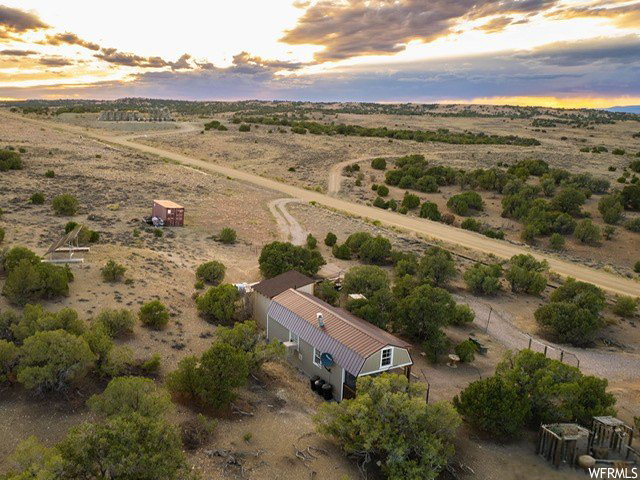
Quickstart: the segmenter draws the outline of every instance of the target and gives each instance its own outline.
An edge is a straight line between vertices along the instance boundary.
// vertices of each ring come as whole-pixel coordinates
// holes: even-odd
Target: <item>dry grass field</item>
[[[83,264],[72,266],[75,278],[67,298],[44,303],[49,310],[72,306],[87,321],[104,308],[128,308],[135,311],[148,300],[160,299],[172,312],[168,328],[160,333],[136,326],[133,334],[121,342],[142,358],[157,353],[162,357],[161,380],[186,355],[199,354],[209,347],[215,327],[198,316],[193,299],[196,266],[213,258],[227,265],[226,282],[251,282],[259,280],[258,255],[263,244],[286,237],[268,208],[281,194],[82,137],[15,120],[0,123],[0,146],[24,147],[24,170],[1,173],[0,204],[4,212],[0,223],[8,231],[3,246],[24,245],[42,255],[71,219],[100,233],[100,241],[92,247]],[[358,161],[365,179],[356,187],[354,177],[344,178],[339,196],[365,203],[374,201],[371,183],[382,183],[382,172],[369,168],[370,158],[422,154],[433,164],[470,169],[534,158],[576,173],[588,172],[614,182],[631,157],[578,152],[583,145],[604,145],[640,151],[639,141],[630,137],[640,126],[635,121],[596,126],[594,130],[555,128],[544,133],[534,131],[530,119],[429,117],[338,114],[332,121],[370,126],[481,131],[538,138],[543,144],[532,148],[503,145],[455,145],[356,137],[301,135],[273,132],[265,125],[240,133],[228,113],[214,117],[229,126],[229,131],[200,131],[206,119],[186,117],[174,124],[96,122],[97,114],[65,114],[54,121],[135,137],[138,141],[309,188],[327,191],[330,168],[339,162]],[[249,479],[360,479],[356,465],[327,440],[314,433],[312,417],[321,400],[309,392],[306,378],[286,365],[272,363],[242,390],[236,404],[249,415],[231,411],[224,414],[211,443],[188,455],[190,463],[205,479],[241,478],[243,472],[225,466],[229,451],[241,457]],[[460,276],[451,285],[457,300],[474,308],[477,322],[467,327],[448,328],[447,334],[457,342],[474,332],[489,348],[487,355],[457,369],[430,364],[415,347],[415,381],[429,380],[432,400],[449,400],[470,382],[490,375],[508,348],[525,348],[526,336],[539,334],[532,313],[549,296],[547,290],[541,298],[504,293],[493,299],[478,299],[466,291]],[[0,457],[0,474],[7,468],[6,457],[21,440],[35,433],[45,445],[60,440],[69,428],[92,417],[84,400],[105,385],[89,380],[67,397],[35,398],[19,388],[0,390]],[[636,318],[624,322],[607,310],[608,323],[592,349],[566,349],[578,353],[586,373],[608,376],[617,399],[621,418],[629,421],[640,413],[637,367],[640,363],[640,329]],[[496,444],[463,427],[457,440],[457,460],[473,468],[477,479],[544,479],[583,478],[573,471],[555,471],[533,453],[533,435],[509,445]],[[387,237],[398,250],[421,252],[429,246],[423,239],[373,225],[355,217],[304,203],[289,203],[285,208],[304,230],[321,239],[331,230],[342,241],[351,233],[364,230]],[[601,247],[587,247],[569,239],[564,257],[630,274],[630,264],[640,259],[640,235],[619,227],[617,235]],[[171,199],[186,207],[185,228],[166,228],[161,238],[141,221],[157,198]],[[508,241],[520,242],[520,224],[500,217],[500,195],[481,191],[487,207],[479,220],[505,230]],[[62,192],[77,196],[81,210],[73,218],[54,215],[49,200]],[[126,266],[125,283],[104,283],[99,269],[111,258]],[[452,186],[433,194],[420,194],[421,199],[433,201],[446,213],[446,200],[460,189]],[[213,238],[224,227],[232,227],[238,232],[238,243],[224,246]],[[320,240],[319,248],[327,262],[344,271],[358,263],[336,259]],[[597,194],[583,207],[602,226],[597,209]],[[195,416],[194,411],[178,404],[175,422]],[[28,198],[38,190],[46,196],[44,205],[31,205]],[[391,187],[390,198],[401,199],[405,191]],[[295,451],[316,452],[303,461]],[[472,261],[458,257],[459,271]],[[489,328],[485,327],[488,310],[495,315]],[[0,310],[11,307],[0,296]],[[46,170],[55,170],[55,178],[45,178]],[[328,121],[330,114],[313,114]],[[508,336],[506,325],[517,333]],[[547,248],[543,239],[538,248]]]

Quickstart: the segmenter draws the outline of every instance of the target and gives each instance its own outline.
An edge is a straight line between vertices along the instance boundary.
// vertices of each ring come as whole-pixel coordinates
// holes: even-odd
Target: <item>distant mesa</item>
[[[102,111],[99,117],[99,121],[135,121],[144,122],[142,121],[158,122],[175,121],[167,108],[156,108],[145,112],[126,110],[108,110]]]

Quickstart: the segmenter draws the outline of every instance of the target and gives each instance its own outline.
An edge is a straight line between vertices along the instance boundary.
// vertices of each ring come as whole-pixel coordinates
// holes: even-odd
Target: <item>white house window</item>
[[[291,330],[289,333],[289,341],[294,343],[299,346],[299,336],[293,332]]]
[[[315,348],[314,347],[313,354],[313,364],[319,367],[321,366],[321,352]]]
[[[381,368],[387,367],[391,365],[392,365],[392,357],[393,349],[391,348],[386,348],[382,350],[381,359],[381,365],[380,363]]]

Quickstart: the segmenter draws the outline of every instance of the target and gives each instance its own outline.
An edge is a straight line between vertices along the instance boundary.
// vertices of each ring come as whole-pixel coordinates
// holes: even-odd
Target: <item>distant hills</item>
[[[627,113],[640,114],[640,105],[634,105],[632,106],[620,106],[612,107],[605,110],[607,110],[612,112]]]

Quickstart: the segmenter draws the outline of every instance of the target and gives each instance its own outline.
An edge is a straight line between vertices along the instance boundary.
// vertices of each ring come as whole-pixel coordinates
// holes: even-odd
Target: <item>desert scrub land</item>
[[[197,311],[201,303],[192,297],[217,288],[220,274],[195,276],[199,265],[214,260],[225,265],[224,283],[260,280],[259,258],[263,246],[275,240],[288,240],[269,213],[268,204],[278,198],[274,193],[73,135],[58,133],[15,120],[0,126],[0,144],[22,149],[23,169],[1,174],[12,181],[2,188],[4,246],[24,245],[41,255],[72,220],[100,234],[83,264],[71,267],[74,278],[69,284],[69,295],[42,302],[49,312],[71,307],[90,329],[104,308],[126,308],[135,316],[132,331],[113,340],[116,347],[128,347],[137,359],[148,361],[157,353],[162,361],[151,377],[157,387],[177,388],[174,373],[188,356],[205,359],[220,330],[218,324]],[[244,475],[233,459],[239,459],[248,478],[303,478],[314,475],[318,478],[359,478],[357,465],[343,454],[336,443],[317,433],[312,418],[322,403],[308,391],[308,380],[285,364],[275,361],[264,363],[238,391],[231,407],[216,414],[178,398],[166,416],[171,424],[198,423],[198,412],[218,422],[212,434],[195,449],[186,451],[187,463],[206,478],[225,478]],[[581,358],[583,374],[609,378],[607,390],[615,396],[620,416],[630,423],[638,415],[636,370],[638,337],[637,314],[626,318],[614,313],[615,299],[610,297],[597,313],[605,320],[587,348],[561,344],[541,330],[534,313],[553,300],[553,288],[544,285],[539,295],[513,291],[505,274],[498,281],[502,288],[494,296],[472,293],[464,274],[479,260],[491,265],[496,259],[474,257],[471,251],[452,256],[452,271],[444,286],[457,305],[470,305],[473,322],[442,327],[452,352],[473,333],[489,350],[455,369],[428,361],[421,338],[414,338],[414,382],[429,381],[432,401],[450,401],[477,378],[490,378],[508,349],[524,348],[528,333]],[[3,460],[23,440],[34,433],[48,447],[66,437],[68,429],[83,421],[102,422],[103,412],[86,406],[86,399],[105,390],[108,379],[91,375],[65,396],[36,397],[18,385],[2,391],[3,431],[12,432],[0,445]],[[289,213],[318,240],[316,249],[326,261],[345,271],[362,265],[367,257],[394,280],[394,290],[400,282],[398,261],[353,251],[349,260],[336,258],[324,241],[329,231],[336,235],[338,245],[345,245],[351,235],[366,232],[385,248],[387,239],[392,250],[422,258],[434,246],[418,238],[309,204],[286,204]],[[455,436],[456,461],[471,466],[479,478],[497,478],[507,467],[513,478],[570,478],[579,475],[571,471],[554,471],[533,454],[533,434],[528,431],[511,444],[496,444],[466,424]],[[186,228],[156,230],[142,225],[141,216],[149,215],[153,198],[169,198],[186,206]],[[304,138],[306,148],[320,142],[378,142],[390,148],[388,170],[398,156],[413,153],[415,143],[356,137],[336,138],[286,133],[288,139]],[[52,209],[52,199],[66,193],[78,200],[78,211],[72,216],[57,216]],[[161,321],[145,327],[137,316],[142,307],[154,301],[162,303]],[[240,133],[231,121],[228,132],[176,133],[176,138],[231,134],[246,140],[256,129]],[[373,174],[382,185],[384,172],[370,168],[371,159],[361,161],[369,194]],[[224,244],[216,240],[226,226],[237,231],[236,243]],[[122,274],[105,275],[105,266],[111,259],[126,269],[108,269]],[[358,175],[345,179],[342,195],[348,195]],[[29,200],[34,192],[42,192],[46,202],[35,205]],[[0,311],[21,310],[3,297]],[[277,158],[266,155],[265,164],[282,171]],[[164,142],[174,134],[147,137],[144,142]],[[211,152],[232,148],[233,144],[209,147]],[[325,180],[331,161],[318,168]],[[399,203],[404,197],[404,189],[396,190]],[[401,143],[408,150],[391,153]],[[458,186],[451,186],[450,196],[460,192]],[[439,211],[448,212],[445,198]],[[439,253],[433,256],[447,261],[447,255]],[[415,287],[409,280],[402,288]],[[0,472],[9,468],[4,460]],[[496,197],[496,215],[501,204]]]

